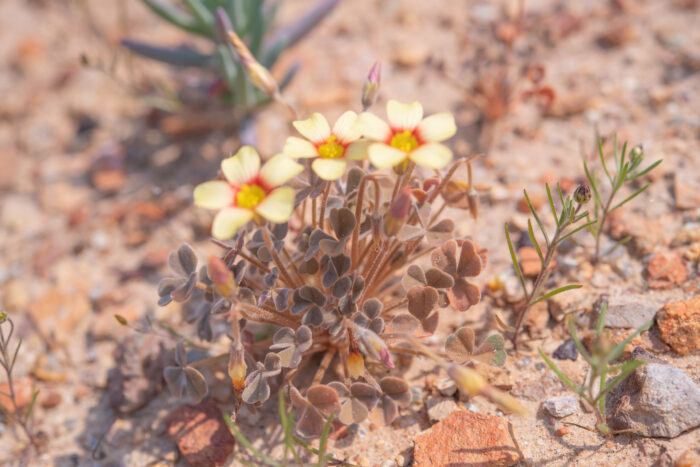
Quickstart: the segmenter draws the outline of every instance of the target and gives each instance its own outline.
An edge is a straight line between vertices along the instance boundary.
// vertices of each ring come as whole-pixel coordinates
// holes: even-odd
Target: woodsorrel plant
[[[472,282],[486,266],[487,251],[468,239],[454,237],[455,223],[441,214],[446,206],[470,208],[476,216],[477,203],[471,180],[464,196],[455,196],[460,185],[452,179],[459,165],[469,165],[472,158],[454,162],[451,150],[442,143],[456,133],[453,116],[445,111],[424,118],[421,103],[404,104],[391,100],[387,104],[388,123],[372,113],[344,112],[332,127],[320,113],[292,123],[300,135],[288,137],[282,153],[271,157],[264,165],[255,149],[247,145],[221,163],[221,178],[198,185],[193,193],[196,205],[217,211],[212,226],[213,241],[223,249],[221,253],[199,268],[194,251],[186,244],[172,253],[169,262],[176,276],[165,278],[159,286],[160,305],[189,300],[199,288],[204,301],[196,316],[198,337],[206,342],[218,339],[212,320],[223,320],[231,342],[227,368],[237,401],[256,407],[265,402],[273,391],[284,387],[300,414],[295,428],[303,435],[319,435],[331,414],[345,424],[359,422],[370,416],[376,423],[388,424],[412,401],[409,385],[394,372],[392,352],[431,357],[469,394],[485,396],[510,411],[523,410],[515,400],[493,388],[468,365],[475,358],[499,366],[505,361],[502,336],[495,334],[476,347],[473,330],[463,328],[448,338],[445,351],[430,349],[423,341],[435,332],[441,312],[466,311],[480,301],[480,287]],[[226,358],[224,354],[189,364],[182,341],[176,351],[176,365],[165,369],[166,380],[175,394],[201,400],[208,392],[205,378],[198,369],[205,364]],[[374,67],[362,96],[364,107],[374,101],[379,73]],[[429,254],[429,267],[418,261]]]

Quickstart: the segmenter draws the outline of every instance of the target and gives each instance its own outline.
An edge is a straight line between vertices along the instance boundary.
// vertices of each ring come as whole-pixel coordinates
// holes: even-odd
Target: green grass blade
[[[594,400],[594,402],[603,401],[604,404],[604,395],[616,386],[623,380],[632,372],[637,368],[648,362],[641,360],[629,360],[625,365],[621,371],[610,383],[605,385],[604,389],[598,394]]]
[[[585,223],[564,235],[559,238],[558,243],[560,243],[579,232],[579,231],[591,226],[591,225],[596,223],[596,221],[590,221]]]
[[[526,190],[523,190],[524,196],[529,208],[533,215],[545,239],[546,244],[549,245],[549,239],[545,229],[539,217],[530,200]]]
[[[527,297],[528,294],[526,284],[515,253],[510,236],[507,223],[505,225],[505,233],[511,259],[516,272],[519,279],[525,295]]]
[[[652,170],[659,165],[662,161],[661,159],[655,162],[640,172],[633,174],[629,175],[629,180],[633,180],[642,176],[646,174]]]
[[[615,210],[633,199],[639,195],[643,192],[649,187],[651,183],[648,183],[634,193],[623,200],[610,209],[609,212],[611,212]]]
[[[598,318],[596,322],[596,333],[599,337],[602,333],[604,328],[605,318],[608,308],[608,304],[606,300],[602,305],[601,308]]]
[[[543,295],[531,303],[533,305],[539,302],[547,299],[553,296],[564,292],[570,290],[581,288],[582,286],[578,284],[572,284],[563,286],[549,292]]]
[[[653,320],[646,323],[636,330],[629,336],[614,348],[612,352],[605,358],[605,362],[608,363],[613,361],[617,359],[622,353],[627,344],[638,335],[647,330],[653,325]]]
[[[567,322],[569,330],[571,337],[580,353],[583,358],[593,367],[595,362],[593,360],[591,356],[583,345],[578,337],[574,321],[570,314],[567,318]]]
[[[557,366],[553,361],[548,358],[541,348],[538,348],[538,352],[552,371],[558,376],[560,380],[574,392],[579,395],[583,394],[582,393],[581,389],[572,382]]]
[[[287,457],[287,452],[291,451],[294,458],[298,465],[303,465],[303,463],[299,457],[295,449],[293,436],[294,412],[292,409],[287,415],[284,399],[283,391],[279,390],[279,399],[278,406],[280,414],[281,422],[283,428],[285,441],[284,461],[286,465]]]
[[[224,413],[223,416],[225,422],[231,431],[234,436],[241,445],[249,451],[262,462],[267,465],[273,467],[280,467],[280,464],[274,461],[258,450],[248,441],[228,415]]]
[[[607,372],[605,366],[601,371],[600,379],[599,384],[599,393],[596,399],[599,398],[598,403],[598,409],[604,421],[606,419],[605,414],[605,397],[598,397],[605,393],[606,381]]]
[[[36,390],[33,394],[32,398],[26,410],[24,417],[24,422],[22,423],[26,424],[28,421],[31,415],[40,391]]]
[[[195,18],[180,9],[174,5],[162,0],[142,0],[146,6],[163,19],[180,28],[193,33],[209,37],[207,33],[201,27]]]
[[[22,339],[20,338],[19,337],[18,342],[16,348],[11,361],[8,367],[7,366],[8,373],[11,373],[14,367],[20,348],[22,344]]]
[[[623,145],[621,153],[620,160],[618,164],[618,173],[619,173],[623,172],[623,168],[625,164],[626,151],[627,149],[628,143],[626,140],[623,144]]]
[[[199,25],[204,30],[211,36],[213,33],[214,21],[214,17],[211,11],[199,0],[184,0],[184,3],[188,6]]]
[[[599,154],[602,166],[604,171],[608,178],[610,182],[610,184],[614,186],[614,181],[609,171],[608,171],[603,150],[602,143],[603,143],[601,138],[598,143]],[[617,143],[615,141],[615,147],[617,147]],[[615,153],[615,157],[617,160],[617,157]],[[614,150],[617,151],[617,149]]]
[[[324,426],[321,438],[319,442],[318,462],[317,467],[324,467],[326,463],[325,457],[326,457],[325,453],[326,451],[328,438],[330,431],[331,424],[335,414],[331,414],[328,419]]]
[[[595,178],[590,171],[584,158],[583,163],[584,167],[584,171],[590,186],[591,186],[593,193],[596,206],[602,205],[601,197],[597,186],[597,182]],[[597,208],[596,213],[597,215]]]
[[[549,204],[551,209],[554,220],[557,224],[558,226],[558,216],[556,212],[555,203],[554,205],[553,199],[550,188],[549,187],[547,183],[545,186],[546,188],[548,199]]]
[[[542,268],[546,267],[545,266],[544,261],[544,257],[542,253],[541,249],[535,237],[530,219],[528,219],[528,233],[531,241],[539,257],[541,264]]]

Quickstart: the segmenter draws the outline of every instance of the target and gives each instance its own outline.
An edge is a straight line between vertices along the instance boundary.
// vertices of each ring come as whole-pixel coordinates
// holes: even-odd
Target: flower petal
[[[214,219],[212,227],[212,234],[215,238],[224,240],[233,237],[237,230],[253,218],[253,212],[246,209],[235,207],[227,207],[218,212]]]
[[[368,151],[370,161],[378,168],[383,168],[392,167],[404,161],[408,155],[407,153],[382,143],[374,143],[369,146]]]
[[[291,187],[282,187],[273,191],[262,201],[255,208],[255,212],[271,222],[276,223],[282,223],[288,221],[293,211],[295,194]]]
[[[314,113],[309,119],[294,121],[293,124],[297,131],[313,143],[318,144],[327,140],[331,133],[329,125],[326,119],[319,113]]]
[[[375,115],[369,112],[363,112],[358,117],[355,124],[356,129],[365,137],[372,140],[381,141],[387,141],[391,135],[391,129],[387,123]]]
[[[392,129],[400,131],[403,130],[414,130],[421,121],[423,114],[423,110],[422,106],[419,102],[415,101],[409,104],[404,104],[394,100],[389,100],[387,104],[387,118]]]
[[[260,168],[260,157],[255,149],[251,146],[242,146],[234,156],[224,159],[221,163],[221,169],[225,177],[232,185],[239,186],[247,182],[256,177]]]
[[[361,141],[356,141],[350,144],[345,150],[344,157],[349,160],[365,160],[368,156],[368,148],[370,144],[374,144],[370,141],[364,140],[359,140]]]
[[[218,180],[220,181],[211,181],[200,184],[193,190],[194,202],[197,206],[208,209],[220,209],[231,205],[233,201],[235,192],[227,182]]]
[[[350,143],[360,138],[362,132],[354,125],[358,117],[356,113],[352,111],[347,111],[341,115],[335,123],[333,127],[333,134],[344,144]]]
[[[312,168],[319,177],[324,180],[334,181],[342,177],[348,163],[343,159],[327,159],[317,158],[312,163]]]
[[[288,137],[284,145],[283,154],[289,157],[298,158],[309,158],[318,156],[317,148],[312,143],[305,139],[297,137]]]
[[[416,149],[408,154],[408,157],[415,163],[436,169],[440,169],[449,163],[452,159],[453,155],[451,150],[446,146],[440,143],[429,143],[420,146]]]
[[[450,138],[455,135],[457,129],[453,115],[448,112],[441,112],[429,116],[422,120],[417,127],[417,134],[422,141],[431,142],[439,142]]]
[[[272,188],[280,186],[296,176],[303,171],[304,167],[296,162],[294,160],[283,154],[277,154],[267,161],[262,168],[260,172],[260,179],[266,184],[268,188]]]

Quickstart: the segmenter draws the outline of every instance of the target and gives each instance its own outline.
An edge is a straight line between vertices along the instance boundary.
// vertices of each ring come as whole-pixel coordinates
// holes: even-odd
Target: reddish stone
[[[443,420],[417,436],[415,440],[414,467],[438,467],[462,465],[477,466],[510,466],[516,463],[521,459],[521,455],[509,433],[508,422],[503,418],[495,416],[474,413],[462,410],[457,410]]]
[[[13,386],[16,406],[21,410],[28,406],[32,399],[34,390],[32,380],[28,377],[24,377],[20,378],[13,378]],[[11,399],[4,394],[10,394],[9,383],[0,384],[0,404],[13,414],[15,409]]]
[[[55,391],[51,391],[45,395],[41,396],[41,401],[40,403],[42,407],[46,409],[50,409],[56,407],[62,402],[62,398],[61,394]]]
[[[676,251],[672,252],[664,252],[655,254],[648,263],[647,268],[647,277],[649,281],[649,287],[656,289],[669,289],[682,284],[687,281],[687,270],[679,252]]]
[[[555,436],[561,437],[569,433],[569,428],[565,426],[558,428],[555,433],[557,435]]]
[[[541,265],[539,257],[536,250],[532,247],[521,247],[518,252],[520,258],[520,262],[522,273],[526,276],[530,277],[534,277],[538,275],[541,270]]]
[[[168,434],[178,446],[179,450],[189,465],[195,467],[202,466],[215,466],[224,465],[231,454],[235,445],[235,441],[224,420],[220,411],[210,398],[195,406],[183,405],[170,414],[166,421]]]
[[[663,340],[677,352],[682,355],[692,352],[700,350],[700,295],[697,295],[690,300],[669,303],[658,313],[657,322]]]
[[[529,193],[528,196],[533,207],[537,212],[544,204],[545,202],[545,196],[540,194],[534,193]],[[519,211],[529,215],[531,211],[524,196],[519,199],[517,206]]]

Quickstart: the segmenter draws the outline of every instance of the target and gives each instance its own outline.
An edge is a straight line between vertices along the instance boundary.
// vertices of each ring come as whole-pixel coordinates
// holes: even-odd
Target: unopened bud
[[[591,199],[591,190],[589,186],[585,184],[580,184],[576,189],[574,193],[574,200],[579,204],[583,204],[587,202]]]
[[[472,396],[474,396],[482,393],[487,386],[487,383],[481,375],[475,371],[460,365],[455,364],[448,367],[447,372],[448,376],[454,381],[461,390]]]
[[[218,7],[216,14],[218,33],[229,41],[246,71],[252,84],[269,97],[275,99],[280,99],[278,84],[268,70],[257,61],[246,45],[236,33],[233,29],[224,8]]]
[[[243,348],[236,348],[235,343],[231,348],[229,356],[228,371],[229,377],[231,378],[235,392],[241,392],[245,387],[245,379],[247,371],[247,366],[245,361]]]
[[[474,220],[478,220],[479,208],[479,199],[478,194],[471,185],[467,194],[467,200],[471,216]]]
[[[347,365],[349,376],[353,379],[357,379],[363,376],[365,369],[364,360],[362,356],[359,352],[360,351],[354,352],[351,351],[349,355]]]
[[[384,233],[390,237],[396,235],[404,224],[408,215],[411,205],[411,189],[407,187],[400,192],[392,203],[387,214],[384,219]]]
[[[220,258],[212,256],[208,262],[208,274],[218,292],[224,297],[232,297],[234,294],[236,286],[232,276],[231,271],[227,268],[225,263]]]
[[[361,99],[363,110],[366,110],[374,104],[377,98],[381,79],[381,61],[376,61],[370,70],[368,77],[363,86]]]
[[[394,364],[388,350],[386,343],[375,333],[369,329],[356,326],[355,331],[367,352],[390,368],[394,368]]]
[[[644,152],[641,144],[638,144],[633,147],[630,152],[630,158],[633,160],[643,157]]]

